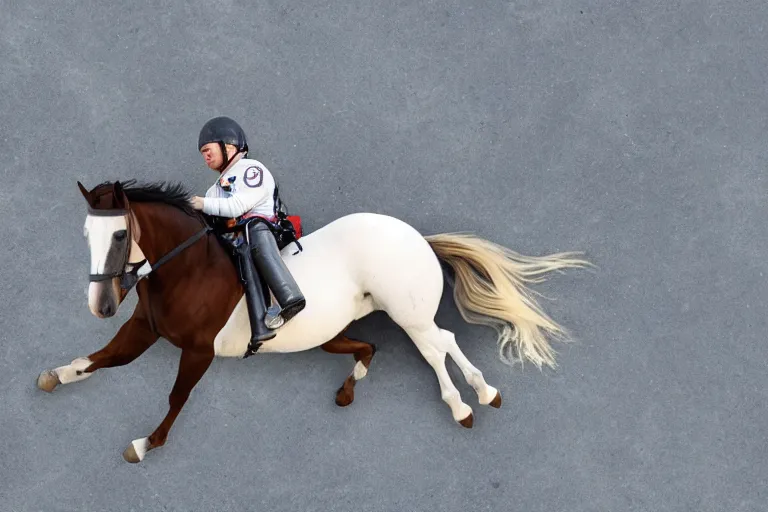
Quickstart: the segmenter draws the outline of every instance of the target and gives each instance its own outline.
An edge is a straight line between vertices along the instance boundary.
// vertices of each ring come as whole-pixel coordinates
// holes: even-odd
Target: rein
[[[125,290],[130,290],[142,279],[147,277],[161,266],[169,261],[181,253],[213,230],[210,226],[206,226],[177,246],[168,253],[163,256],[153,265],[149,264],[146,259],[136,263],[129,263],[127,264],[133,266],[132,270],[128,272],[123,271],[121,278],[121,288]],[[149,270],[142,272],[145,267],[149,267]]]

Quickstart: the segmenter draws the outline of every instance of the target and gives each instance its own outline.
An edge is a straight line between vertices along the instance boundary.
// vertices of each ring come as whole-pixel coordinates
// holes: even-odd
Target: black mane
[[[199,216],[200,212],[196,211],[191,205],[189,201],[192,196],[181,183],[174,183],[160,182],[139,184],[133,179],[120,182],[127,197],[130,202],[160,202],[177,208],[192,216]]]

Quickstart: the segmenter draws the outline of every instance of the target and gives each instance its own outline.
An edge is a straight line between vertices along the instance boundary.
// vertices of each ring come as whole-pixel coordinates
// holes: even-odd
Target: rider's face
[[[223,161],[221,150],[218,144],[213,142],[207,144],[202,147],[200,151],[207,166],[213,170],[217,170],[221,165]]]
[[[218,170],[221,166],[223,162],[223,156],[219,144],[214,142],[212,142],[203,146],[200,151],[207,166],[213,170]],[[231,145],[225,145],[230,158],[230,160],[235,153],[237,148]]]

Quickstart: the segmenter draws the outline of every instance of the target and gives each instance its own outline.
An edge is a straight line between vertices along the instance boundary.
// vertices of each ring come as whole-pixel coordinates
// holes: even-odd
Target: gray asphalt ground
[[[0,509],[7,511],[185,510],[190,511],[767,511],[766,378],[766,143],[768,60],[767,4],[753,1],[349,2],[129,2],[3,1],[0,11],[0,146],[4,185],[0,191],[2,318],[0,354]],[[131,313],[135,294],[110,321],[92,318],[86,303],[88,252],[81,231],[86,209],[75,180],[92,186],[105,179],[175,180],[201,195],[215,178],[196,152],[197,131],[208,118],[222,113],[239,119],[251,138],[252,153],[277,175],[285,201],[311,231],[351,211],[373,211],[398,216],[425,233],[470,230],[528,255],[580,249],[600,269],[571,272],[536,287],[548,312],[573,332],[577,343],[559,347],[559,370],[511,369],[497,359],[493,330],[463,323],[447,290],[438,319],[505,399],[501,410],[480,406],[453,363],[448,369],[476,416],[472,431],[456,425],[442,400],[434,373],[401,331],[384,316],[374,315],[355,325],[350,333],[380,346],[368,377],[357,386],[355,404],[343,410],[333,403],[334,393],[352,367],[352,359],[316,351],[215,362],[187,403],[165,446],[134,466],[120,456],[130,440],[150,434],[165,414],[180,352],[163,340],[135,362],[47,394],[35,388],[37,374],[102,347]]]

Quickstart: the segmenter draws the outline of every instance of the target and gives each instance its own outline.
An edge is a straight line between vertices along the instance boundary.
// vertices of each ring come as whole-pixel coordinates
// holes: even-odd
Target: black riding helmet
[[[222,151],[223,159],[223,163],[219,170],[224,170],[229,163],[229,159],[226,151],[225,144],[229,144],[236,147],[239,154],[241,152],[248,153],[248,147],[245,133],[238,123],[230,118],[224,116],[220,116],[207,121],[200,131],[198,141],[198,152],[205,145],[212,142],[217,142]]]

